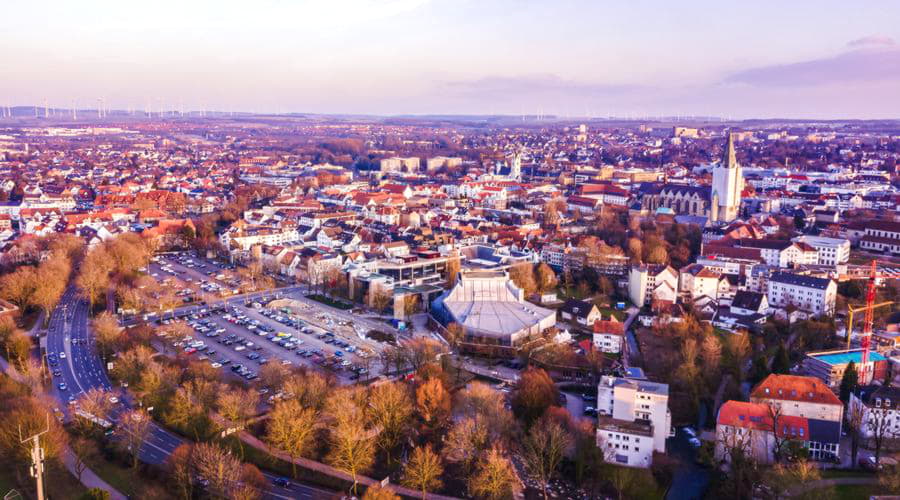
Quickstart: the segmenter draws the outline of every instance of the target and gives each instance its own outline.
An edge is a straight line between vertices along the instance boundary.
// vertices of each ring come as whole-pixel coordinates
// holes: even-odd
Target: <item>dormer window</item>
[[[770,389],[768,387],[764,389],[765,393],[768,394],[770,393]]]
[[[876,408],[880,408],[882,402],[880,398],[876,398],[875,402],[875,406]]]

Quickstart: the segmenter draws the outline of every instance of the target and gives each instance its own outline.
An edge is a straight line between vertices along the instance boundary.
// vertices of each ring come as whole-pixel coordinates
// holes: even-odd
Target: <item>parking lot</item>
[[[380,363],[373,348],[308,322],[298,316],[263,306],[257,302],[239,302],[211,310],[204,308],[184,319],[193,332],[190,337],[165,339],[167,351],[174,350],[202,358],[213,366],[250,380],[256,379],[261,365],[268,363],[279,363],[289,366],[304,366],[333,372],[341,382],[347,383],[377,373]],[[167,324],[172,320],[166,319],[161,324]]]
[[[201,258],[185,253],[180,254],[170,254],[155,256],[148,267],[147,271],[151,276],[159,281],[166,279],[178,279],[176,286],[181,290],[192,290],[194,294],[202,293],[217,297],[229,296],[237,293],[240,284],[233,270],[233,266],[219,262]]]

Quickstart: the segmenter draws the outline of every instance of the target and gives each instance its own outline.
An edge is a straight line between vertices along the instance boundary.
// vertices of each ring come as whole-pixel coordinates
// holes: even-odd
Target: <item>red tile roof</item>
[[[785,400],[835,405],[843,405],[838,397],[818,378],[805,376],[770,374],[751,391],[751,398]]]

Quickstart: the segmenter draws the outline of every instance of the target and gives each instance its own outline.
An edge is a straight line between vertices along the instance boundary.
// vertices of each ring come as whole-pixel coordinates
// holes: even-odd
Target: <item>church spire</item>
[[[722,165],[727,168],[733,168],[737,166],[736,154],[734,146],[734,140],[733,133],[729,132],[727,138],[727,144],[723,156],[722,161]]]

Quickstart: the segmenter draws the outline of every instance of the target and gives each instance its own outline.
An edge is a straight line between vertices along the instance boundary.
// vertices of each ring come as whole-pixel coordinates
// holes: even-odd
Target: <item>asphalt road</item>
[[[56,366],[51,366],[51,371],[58,371],[61,375],[53,380],[53,393],[60,401],[60,408],[68,413],[68,400],[93,388],[98,388],[115,393],[120,393],[111,385],[102,361],[95,348],[89,327],[88,302],[80,297],[74,287],[70,287],[66,291],[50,318],[47,337],[47,353],[56,353],[59,358]],[[146,463],[160,465],[183,442],[181,438],[154,423],[151,427],[151,431],[140,452],[140,459]],[[296,498],[305,499],[331,498],[335,492],[294,482],[286,489],[271,484],[267,496],[273,498]],[[125,397],[121,397],[118,414],[126,409]],[[58,385],[62,381],[68,386],[66,390],[60,390]],[[277,476],[265,474],[270,482]],[[60,353],[65,353],[65,358],[61,357]],[[113,420],[117,417],[114,411]]]

